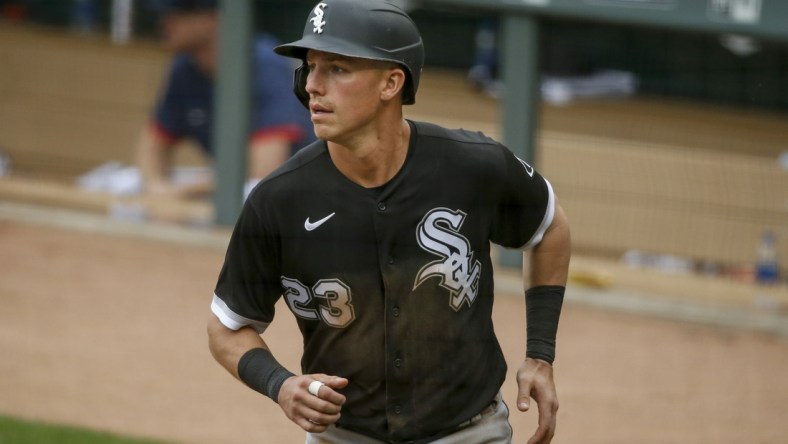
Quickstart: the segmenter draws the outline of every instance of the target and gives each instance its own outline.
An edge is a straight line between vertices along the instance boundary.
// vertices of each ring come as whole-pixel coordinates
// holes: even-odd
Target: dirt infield
[[[0,220],[0,301],[0,414],[192,443],[303,443],[303,433],[286,419],[276,405],[233,380],[209,357],[204,326],[214,281],[223,258],[222,249],[92,233]],[[788,340],[766,335],[619,314],[567,304],[562,323],[556,374],[561,402],[556,443],[784,443],[788,405]],[[515,393],[513,372],[524,350],[522,298],[500,293],[495,309],[496,328],[511,368],[503,393],[510,407]],[[276,321],[266,334],[281,362],[297,370],[301,344],[294,321],[283,305]],[[512,412],[516,442],[525,442],[536,422],[536,412],[525,414]]]

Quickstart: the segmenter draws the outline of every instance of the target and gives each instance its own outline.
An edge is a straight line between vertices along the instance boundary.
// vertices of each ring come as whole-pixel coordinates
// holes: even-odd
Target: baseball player
[[[548,181],[504,146],[482,134],[403,119],[402,105],[414,103],[424,58],[421,35],[406,13],[385,0],[323,0],[311,10],[301,39],[275,48],[276,53],[303,61],[295,76],[295,94],[309,110],[318,140],[302,150],[253,189],[236,224],[215,289],[208,328],[211,353],[232,375],[279,404],[287,417],[307,432],[306,443],[510,443],[513,435],[500,391],[507,367],[491,321],[494,292],[490,242],[506,247],[531,251],[527,276],[527,351],[517,373],[517,409],[527,411],[533,398],[538,406],[539,424],[530,442],[548,443],[554,434],[558,404],[552,372],[556,334],[570,257],[569,225]],[[282,367],[270,352],[262,336],[274,317],[274,306],[282,296],[304,336],[300,375]]]

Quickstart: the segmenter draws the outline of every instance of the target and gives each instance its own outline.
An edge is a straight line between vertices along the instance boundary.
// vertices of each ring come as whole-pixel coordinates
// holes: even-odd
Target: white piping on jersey
[[[530,249],[540,243],[546,231],[552,223],[555,210],[555,199],[553,190],[551,185],[547,179],[544,180],[548,189],[548,205],[543,219],[538,229],[529,241],[519,249],[524,250]]]
[[[211,305],[211,310],[217,317],[225,327],[236,331],[245,326],[249,326],[255,329],[258,334],[262,334],[270,324],[270,323],[258,321],[241,316],[231,310],[215,293]]]
[[[328,220],[336,214],[337,213],[332,213],[327,216],[313,223],[311,222],[310,221],[308,216],[304,223],[304,228],[308,231],[312,231],[317,228]]]

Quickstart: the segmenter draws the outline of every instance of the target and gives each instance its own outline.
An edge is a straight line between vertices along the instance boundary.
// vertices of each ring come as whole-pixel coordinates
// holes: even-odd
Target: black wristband
[[[278,362],[268,350],[261,348],[254,348],[245,353],[238,362],[238,374],[240,379],[249,387],[267,396],[278,403],[278,395],[282,385],[285,380],[294,375],[282,366]]]
[[[565,291],[565,286],[538,286],[529,289],[525,292],[526,306],[527,342],[526,357],[542,360],[552,364],[555,358],[556,337],[559,319]]]

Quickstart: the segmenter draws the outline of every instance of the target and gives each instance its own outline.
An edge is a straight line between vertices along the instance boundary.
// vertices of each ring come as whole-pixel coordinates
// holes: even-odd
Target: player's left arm
[[[528,349],[525,360],[517,373],[518,393],[517,406],[520,411],[529,411],[531,397],[538,404],[538,429],[528,442],[532,444],[550,442],[555,433],[558,402],[554,380],[552,363],[555,347],[555,335],[568,274],[571,247],[569,223],[563,209],[556,203],[553,220],[540,243],[529,252],[524,253],[524,276],[526,280],[526,301],[528,313]]]
[[[568,278],[568,271],[571,252],[571,243],[569,222],[565,213],[560,205],[556,202],[554,217],[541,242],[532,249],[524,253],[524,275],[526,279],[526,288],[541,286],[565,286]]]

